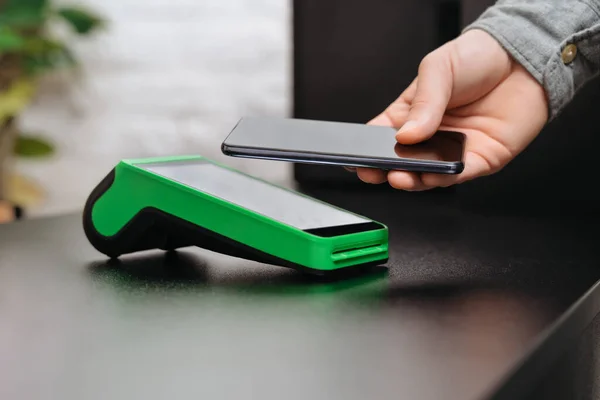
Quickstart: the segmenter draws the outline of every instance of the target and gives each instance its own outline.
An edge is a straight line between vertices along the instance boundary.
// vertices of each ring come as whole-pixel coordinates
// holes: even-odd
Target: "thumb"
[[[434,52],[424,58],[419,67],[416,90],[406,122],[400,129],[395,137],[400,144],[415,144],[430,138],[438,130],[452,94],[453,78],[450,58],[442,54],[438,54]]]

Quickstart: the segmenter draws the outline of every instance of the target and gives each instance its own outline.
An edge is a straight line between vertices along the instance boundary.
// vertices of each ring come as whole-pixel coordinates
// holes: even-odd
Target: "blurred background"
[[[429,52],[460,34],[461,30],[495,0],[135,0],[0,0],[0,211],[16,207],[28,217],[45,216],[80,210],[91,190],[120,159],[166,155],[201,154],[284,186],[324,185],[348,190],[391,190],[399,203],[407,193],[394,192],[387,186],[363,185],[355,176],[335,167],[300,165],[223,157],[219,144],[242,116],[280,116],[364,123],[383,110],[414,79],[420,60]],[[441,201],[452,201],[474,210],[516,213],[527,215],[596,213],[600,198],[594,189],[600,118],[594,108],[600,100],[600,79],[596,79],[581,91],[561,116],[547,126],[531,146],[498,174],[445,190]],[[418,194],[424,198],[438,195],[440,191]]]
[[[0,132],[3,153],[8,153],[2,163],[6,190],[0,197],[23,206],[28,217],[52,215],[81,209],[90,191],[120,159],[161,155],[198,154],[221,160],[220,143],[243,115],[287,116],[290,112],[291,84],[291,3],[279,0],[78,0],[0,0],[0,110],[3,126]],[[289,181],[291,165],[227,158],[227,163],[272,181]],[[17,130],[15,152],[9,152],[9,130]],[[28,65],[38,60],[36,74],[31,74]]]

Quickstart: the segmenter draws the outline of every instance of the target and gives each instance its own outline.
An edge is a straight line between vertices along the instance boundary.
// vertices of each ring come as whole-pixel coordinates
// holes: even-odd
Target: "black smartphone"
[[[400,170],[444,174],[460,174],[464,168],[464,155],[465,135],[459,132],[439,131],[427,141],[412,145],[399,145],[395,137],[397,131],[393,128],[353,123],[277,118],[243,118],[236,125],[222,144],[222,152],[227,156],[318,164],[336,165],[348,167],[365,167],[389,170]]]

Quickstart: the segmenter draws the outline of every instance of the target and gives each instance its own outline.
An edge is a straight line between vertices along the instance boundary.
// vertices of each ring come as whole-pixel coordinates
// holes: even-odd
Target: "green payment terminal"
[[[83,223],[85,233],[91,244],[100,252],[112,258],[135,252],[154,249],[167,251],[185,247],[194,246],[232,256],[274,265],[293,268],[321,275],[333,272],[387,263],[388,257],[388,228],[382,224],[296,192],[263,181],[199,156],[122,160],[90,194],[84,210]]]

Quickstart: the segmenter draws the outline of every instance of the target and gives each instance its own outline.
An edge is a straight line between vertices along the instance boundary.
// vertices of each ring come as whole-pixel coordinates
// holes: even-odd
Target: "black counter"
[[[170,256],[157,251],[127,257],[110,264],[87,243],[77,214],[0,226],[0,353],[3,367],[0,376],[0,399],[138,399],[190,398],[223,399],[438,399],[521,398],[529,393],[576,340],[600,309],[600,292],[594,286],[599,278],[596,220],[515,216],[468,211],[453,203],[448,196],[381,192],[319,191],[311,194],[388,224],[390,230],[391,262],[363,276],[341,281],[314,280],[288,269],[253,263],[196,249],[184,249]]]

